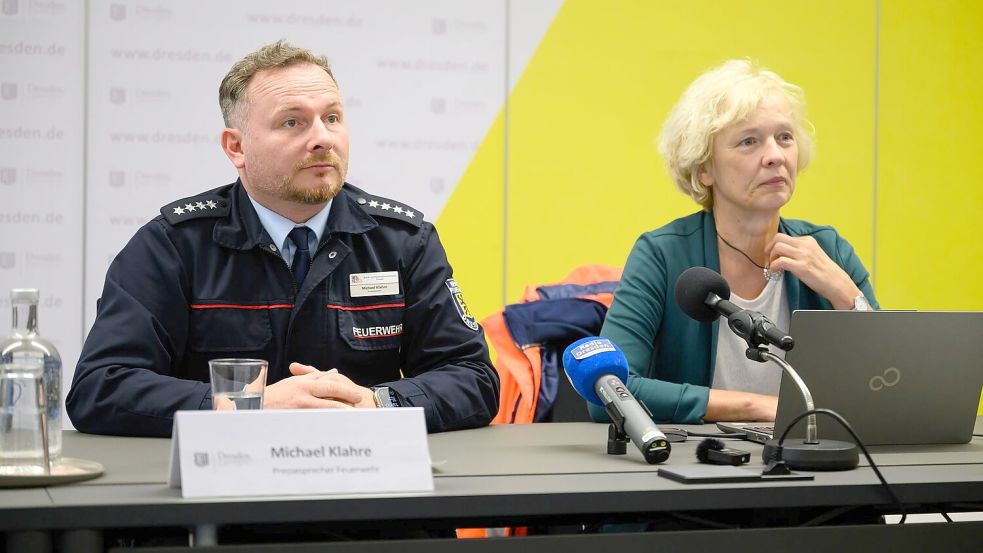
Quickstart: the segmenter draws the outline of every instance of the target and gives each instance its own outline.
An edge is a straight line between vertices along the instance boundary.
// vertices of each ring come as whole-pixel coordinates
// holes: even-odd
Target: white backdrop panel
[[[0,335],[10,332],[9,288],[35,287],[41,290],[40,333],[52,341],[62,354],[64,364],[62,394],[66,394],[81,344],[82,299],[83,161],[83,48],[84,4],[67,0],[0,0],[0,321]]]

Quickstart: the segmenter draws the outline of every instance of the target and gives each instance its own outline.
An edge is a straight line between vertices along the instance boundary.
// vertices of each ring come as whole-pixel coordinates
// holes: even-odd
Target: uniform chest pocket
[[[328,316],[337,318],[337,325],[328,324],[328,329],[335,327],[344,340],[352,349],[360,351],[372,351],[396,349],[400,346],[403,330],[403,311],[406,305],[402,296],[395,296],[381,301],[377,298],[371,303],[348,305],[340,303],[327,303]]]
[[[245,352],[262,350],[268,345],[272,337],[272,331],[268,306],[255,306],[209,303],[207,304],[193,304],[190,316],[189,341],[191,350],[197,352]]]

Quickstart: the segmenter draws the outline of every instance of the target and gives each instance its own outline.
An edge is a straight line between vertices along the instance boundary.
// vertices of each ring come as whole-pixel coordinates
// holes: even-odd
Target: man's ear
[[[239,129],[231,128],[226,128],[222,131],[220,141],[223,149],[229,159],[237,169],[241,169],[245,167],[245,154],[243,150],[243,133]]]

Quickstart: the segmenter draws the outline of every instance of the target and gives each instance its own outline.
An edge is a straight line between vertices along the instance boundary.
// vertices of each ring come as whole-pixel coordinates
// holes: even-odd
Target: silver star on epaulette
[[[174,208],[174,214],[179,215],[183,215],[185,211],[182,207],[179,206]]]
[[[206,202],[205,203],[209,209],[214,209],[218,207],[216,203],[214,201],[210,200],[209,200]]]
[[[188,211],[190,211],[192,212],[196,210],[197,209],[195,205],[188,203],[190,204],[185,204],[184,208]]]
[[[413,218],[415,217],[415,213],[413,211],[407,210],[406,209],[405,214],[408,218]]]
[[[377,208],[379,205],[379,203],[377,201],[373,200],[369,202],[369,206],[373,208]]]
[[[388,203],[383,203],[381,207],[384,210],[389,210],[393,207]]]
[[[196,205],[197,208],[203,210],[206,208],[205,204],[202,202],[197,202]]]
[[[403,213],[403,209],[401,207],[397,206],[393,208],[393,211],[398,214],[402,214]]]

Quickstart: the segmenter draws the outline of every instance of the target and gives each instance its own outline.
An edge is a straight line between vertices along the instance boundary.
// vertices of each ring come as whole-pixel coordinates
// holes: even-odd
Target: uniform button
[[[358,198],[357,203],[360,205],[365,205],[367,202],[368,201],[363,198]]]
[[[269,246],[269,250],[273,252],[275,252],[277,251],[277,247],[275,245],[271,244]]]
[[[336,251],[332,251],[328,254],[328,258],[330,259],[334,259],[337,255],[337,253]]]

